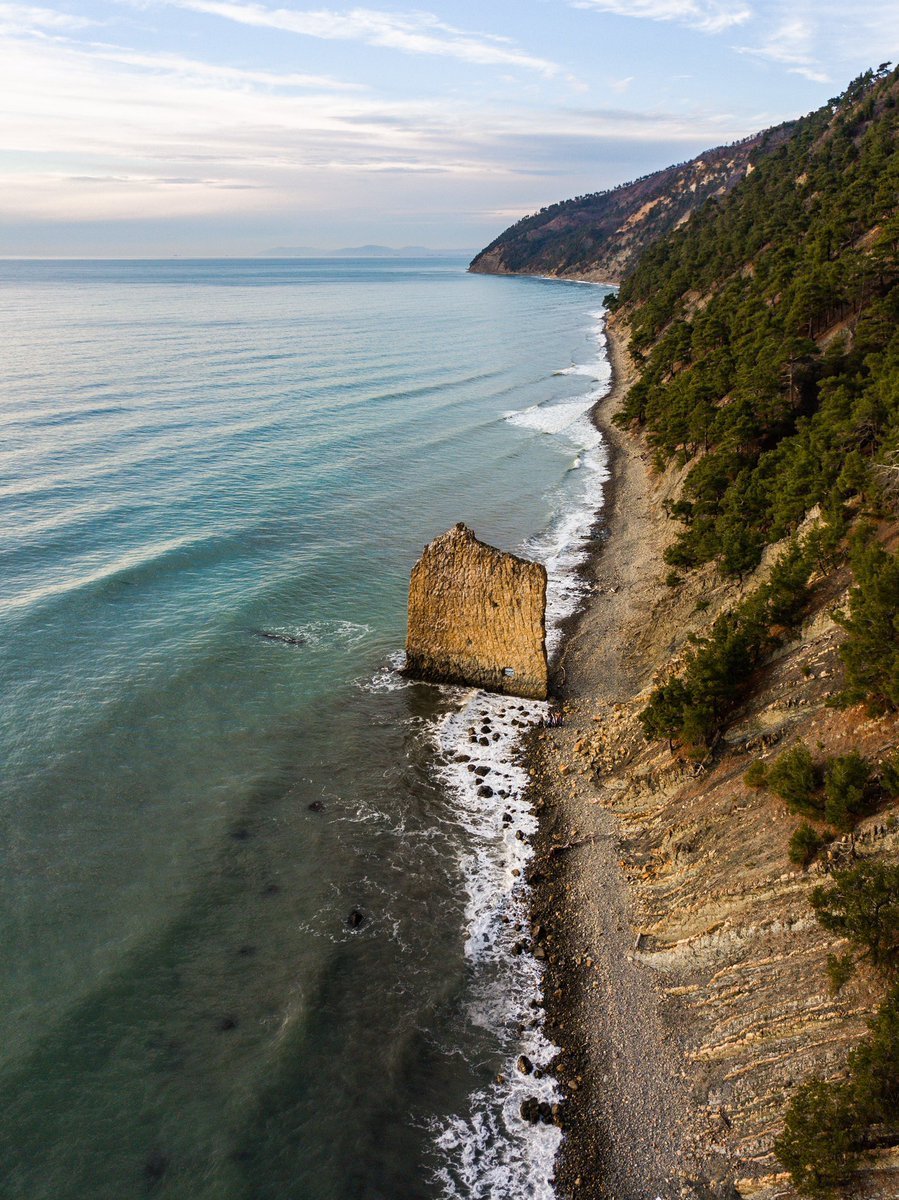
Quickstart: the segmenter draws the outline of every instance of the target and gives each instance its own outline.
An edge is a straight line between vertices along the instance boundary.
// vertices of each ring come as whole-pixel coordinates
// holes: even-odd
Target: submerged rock
[[[548,674],[545,640],[546,571],[542,564],[528,561],[480,542],[467,526],[459,524],[430,543],[413,569],[410,583],[406,673],[431,682],[457,683],[534,699],[547,698]],[[489,725],[481,728],[481,744],[488,744]]]
[[[165,1174],[168,1168],[168,1157],[160,1149],[153,1149],[147,1157],[144,1167],[144,1173],[147,1179],[148,1183],[153,1184],[158,1183]]]

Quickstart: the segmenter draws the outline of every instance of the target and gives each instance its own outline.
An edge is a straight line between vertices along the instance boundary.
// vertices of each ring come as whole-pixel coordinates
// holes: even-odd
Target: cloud
[[[299,206],[334,212],[358,191],[345,183],[354,174],[365,181],[404,175],[409,181],[436,177],[490,189],[501,179],[565,178],[573,170],[593,173],[609,146],[645,146],[654,160],[659,143],[668,143],[673,158],[685,157],[678,147],[718,143],[751,132],[729,116],[630,111],[623,108],[526,107],[520,96],[487,104],[460,94],[388,99],[328,78],[217,66],[175,54],[132,51],[101,43],[0,36],[5,112],[2,145],[10,163],[0,195],[0,213],[8,219],[66,220],[160,218],[182,215],[290,211]],[[567,183],[551,187],[563,195]]]
[[[95,59],[133,66],[153,72],[174,75],[184,79],[191,79],[219,84],[256,84],[275,89],[309,89],[343,91],[365,91],[367,87],[361,83],[344,81],[328,76],[291,72],[276,72],[264,70],[250,70],[208,63],[169,53],[143,53],[101,43],[88,43],[89,49]]]
[[[817,30],[811,20],[804,16],[792,15],[781,20],[760,45],[738,47],[739,52],[787,67],[788,71],[815,82],[830,82],[830,77],[814,54],[814,48]]]
[[[706,33],[716,34],[745,23],[753,16],[752,8],[739,0],[571,0],[574,7],[599,11],[616,15],[658,21],[670,21],[683,24]]]
[[[7,3],[0,3],[0,33],[20,33],[67,32],[84,29],[97,23],[89,19],[62,12],[41,7]]]
[[[350,40],[418,55],[439,55],[477,64],[524,68],[552,78],[563,72],[559,65],[518,48],[510,39],[466,32],[444,23],[430,13],[396,13],[357,8],[342,12],[326,10],[303,11],[228,0],[171,0],[179,7],[246,25],[274,29],[324,40]]]

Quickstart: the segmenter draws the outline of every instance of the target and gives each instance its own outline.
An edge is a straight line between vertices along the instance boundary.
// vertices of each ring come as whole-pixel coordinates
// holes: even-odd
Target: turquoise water
[[[510,833],[529,827],[514,766],[516,727],[536,714],[456,690],[406,685],[394,671],[404,638],[407,574],[426,541],[460,519],[486,540],[548,560],[558,615],[576,604],[575,567],[601,498],[602,450],[583,415],[607,374],[598,330],[601,289],[564,283],[469,276],[460,261],[0,262],[0,642],[2,649],[0,718],[3,975],[0,979],[0,1152],[7,1196],[32,1200],[120,1200],[148,1195],[203,1200],[543,1195],[556,1132],[526,1129],[490,1082],[519,1048],[522,989],[540,986],[534,963],[509,979],[498,940],[485,959],[474,942],[475,909],[513,922]],[[508,822],[499,823],[500,795],[480,812],[452,764],[479,702],[500,731]],[[485,988],[501,998],[484,1018]]]

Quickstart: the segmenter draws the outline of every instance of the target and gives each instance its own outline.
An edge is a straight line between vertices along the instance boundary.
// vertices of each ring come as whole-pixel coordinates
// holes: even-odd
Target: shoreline
[[[627,699],[640,685],[629,665],[627,627],[659,586],[661,544],[658,522],[647,513],[651,501],[648,469],[639,448],[609,421],[635,379],[621,330],[608,318],[604,329],[612,374],[611,387],[590,412],[608,450],[608,478],[596,523],[597,542],[582,570],[590,589],[584,606],[566,627],[553,685],[567,715],[562,728],[534,732],[526,751],[532,805],[539,822],[530,869],[532,947],[546,965],[543,988],[546,1036],[561,1049],[551,1068],[562,1085],[564,1137],[555,1166],[556,1196],[622,1200],[676,1200],[686,1179],[698,1174],[683,1153],[691,1106],[682,1079],[683,1063],[663,1022],[661,990],[649,972],[634,961],[634,930],[628,884],[619,866],[617,819],[597,803],[578,765],[578,740],[596,729],[595,720],[609,720],[619,699]]]

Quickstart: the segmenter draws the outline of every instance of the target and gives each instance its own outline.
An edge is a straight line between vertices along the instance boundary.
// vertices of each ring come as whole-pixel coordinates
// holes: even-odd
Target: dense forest
[[[760,164],[728,199],[709,202],[701,217],[647,250],[616,301],[631,310],[632,345],[642,362],[642,373],[619,420],[640,422],[661,463],[677,456],[694,462],[675,513],[685,528],[670,556],[671,566],[687,567],[715,558],[726,572],[740,574],[757,565],[763,546],[791,532],[816,503],[836,519],[852,497],[870,498],[876,488],[877,470],[899,447],[899,279],[897,274],[899,163],[895,150],[898,121],[896,73],[863,76],[839,99],[798,123],[791,138]]]

